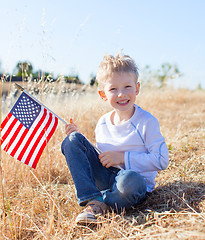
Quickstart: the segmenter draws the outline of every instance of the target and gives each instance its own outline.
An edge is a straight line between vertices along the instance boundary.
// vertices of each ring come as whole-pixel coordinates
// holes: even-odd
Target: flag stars
[[[24,93],[22,93],[22,94],[16,103],[11,111],[11,112],[25,127],[29,129],[35,120],[38,116],[41,110],[41,106],[31,98],[27,95]]]

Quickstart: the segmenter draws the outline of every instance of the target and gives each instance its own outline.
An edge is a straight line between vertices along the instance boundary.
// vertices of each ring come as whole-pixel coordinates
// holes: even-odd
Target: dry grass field
[[[61,153],[61,143],[65,136],[63,123],[59,122],[58,128],[46,148],[35,170],[14,159],[4,152],[1,152],[1,165],[2,169],[0,195],[0,239],[45,239],[54,240],[77,239],[178,239],[205,239],[205,90],[200,90],[143,89],[135,102],[144,109],[149,111],[159,119],[162,133],[166,140],[170,155],[170,163],[167,169],[159,173],[156,179],[156,188],[148,199],[139,206],[121,214],[112,212],[104,218],[100,218],[96,227],[82,226],[76,226],[75,219],[82,209],[78,206],[75,195],[75,189],[64,157]],[[38,95],[37,98],[66,121],[71,117],[76,121],[83,134],[94,143],[94,129],[97,121],[102,114],[110,110],[108,106],[100,100],[94,90],[83,92],[73,92],[69,94],[46,94]],[[4,115],[9,111],[12,99],[8,97],[3,103]]]

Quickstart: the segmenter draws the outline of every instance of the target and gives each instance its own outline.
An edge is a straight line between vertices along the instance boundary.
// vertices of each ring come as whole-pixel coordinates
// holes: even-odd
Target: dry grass
[[[95,228],[75,226],[75,218],[81,210],[76,201],[75,190],[66,162],[60,150],[61,143],[65,135],[63,130],[64,126],[60,123],[55,133],[44,152],[35,171],[2,152],[2,164],[3,177],[2,184],[3,188],[0,192],[1,218],[0,225],[0,239],[132,239],[205,239],[205,178],[204,174],[205,166],[205,95],[204,91],[144,89],[137,99],[137,104],[149,111],[160,120],[161,130],[166,139],[170,154],[170,165],[165,171],[159,173],[156,179],[156,189],[144,203],[123,214],[111,213],[105,218],[99,219],[99,223]],[[48,94],[43,99],[44,103],[60,116],[67,120],[72,116],[76,121],[85,135],[94,143],[94,130],[96,122],[101,115],[109,110],[108,106],[103,104],[92,90],[83,94],[74,93],[64,96]]]

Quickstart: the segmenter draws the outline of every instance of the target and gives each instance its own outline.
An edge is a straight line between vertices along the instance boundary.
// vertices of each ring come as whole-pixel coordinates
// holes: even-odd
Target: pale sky
[[[101,1],[93,0],[61,0],[57,1],[49,0],[37,0],[33,1],[25,0],[0,0],[1,17],[0,26],[1,37],[0,52],[1,72],[12,74],[18,61],[29,61],[33,64],[34,71],[41,69],[56,75],[61,74],[68,75],[74,73],[78,74],[81,80],[86,83],[91,74],[96,74],[97,68],[104,54],[116,54],[121,48],[125,54],[127,54],[134,58],[138,66],[140,71],[147,65],[150,65],[153,70],[160,68],[161,64],[167,62],[171,64],[177,64],[183,76],[178,85],[182,87],[195,88],[200,83],[205,90],[205,1],[203,0],[125,0],[105,0]]]

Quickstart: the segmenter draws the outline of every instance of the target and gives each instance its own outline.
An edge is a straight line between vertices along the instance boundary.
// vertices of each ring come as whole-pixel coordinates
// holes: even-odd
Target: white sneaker
[[[84,210],[77,216],[76,221],[77,224],[87,224],[96,223],[97,221],[97,217],[100,215],[105,215],[109,208],[105,203],[95,199],[89,201],[86,206]]]

